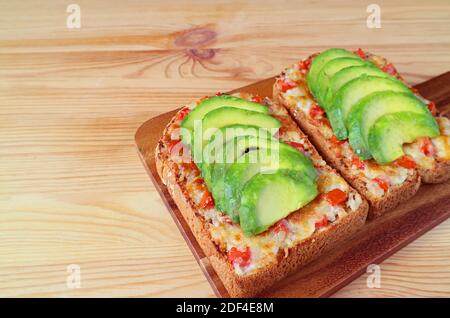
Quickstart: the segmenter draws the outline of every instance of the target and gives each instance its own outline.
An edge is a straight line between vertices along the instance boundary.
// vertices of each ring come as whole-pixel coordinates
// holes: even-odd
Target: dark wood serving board
[[[412,199],[393,210],[383,217],[367,223],[365,227],[346,243],[273,286],[260,296],[267,297],[325,297],[329,296],[365,272],[368,265],[379,263],[450,216],[450,182],[434,185],[422,185],[418,192]],[[135,139],[141,159],[156,188],[212,287],[217,297],[229,297],[223,284],[215,272],[176,205],[158,175],[155,167],[154,152],[156,144],[160,137],[165,126],[174,115],[176,111],[172,111],[150,119],[140,126],[136,133]],[[435,102],[439,110],[447,116],[450,112],[450,71],[416,86],[422,95]],[[235,90],[229,93],[242,91],[271,97],[274,78],[270,78]]]

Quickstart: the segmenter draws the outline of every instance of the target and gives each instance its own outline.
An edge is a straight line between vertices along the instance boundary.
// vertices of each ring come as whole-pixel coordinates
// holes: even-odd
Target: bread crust
[[[163,140],[172,121],[167,126],[161,139],[156,148],[155,155],[156,168],[161,179],[168,189],[174,201],[193,233],[197,241],[226,288],[231,297],[251,297],[256,295],[294,271],[317,258],[325,252],[347,239],[364,226],[367,217],[368,203],[362,197],[362,202],[356,211],[348,211],[346,216],[337,220],[321,230],[316,232],[307,239],[289,249],[285,255],[278,254],[277,262],[256,270],[247,275],[241,276],[237,274],[225,255],[213,241],[206,222],[198,212],[194,204],[186,193],[186,182],[178,179],[174,163],[166,153],[165,146]]]
[[[330,143],[324,139],[318,127],[310,122],[303,112],[295,110],[293,106],[286,102],[275,83],[273,87],[273,96],[274,102],[277,102],[286,108],[299,126],[305,132],[309,139],[320,153],[327,163],[337,170],[351,186],[353,186],[370,204],[368,219],[373,219],[384,214],[401,203],[406,201],[414,195],[420,187],[421,179],[416,169],[402,184],[390,187],[389,192],[381,198],[376,197],[368,191],[365,181],[355,175],[343,165],[340,158],[336,156]]]
[[[450,161],[437,161],[434,167],[427,169],[420,167],[419,168],[419,173],[421,177],[422,182],[427,183],[433,184],[434,183],[440,183],[444,182],[450,178]]]

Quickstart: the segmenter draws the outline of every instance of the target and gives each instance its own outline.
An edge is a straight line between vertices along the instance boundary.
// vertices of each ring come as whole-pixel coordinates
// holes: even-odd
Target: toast
[[[269,100],[246,94],[238,94],[240,98],[256,101],[269,107],[269,114],[279,120],[282,125],[278,133],[278,139],[295,146],[311,159],[318,174],[317,184],[320,195],[304,207],[290,214],[264,232],[253,236],[245,236],[239,225],[232,222],[228,216],[219,211],[204,200],[210,194],[198,168],[192,161],[179,160],[180,155],[185,159],[191,156],[188,149],[184,146],[174,152],[175,147],[180,144],[178,129],[185,115],[199,103],[190,104],[179,111],[166,127],[155,151],[157,171],[170,193],[201,247],[232,297],[249,297],[254,296],[297,269],[315,259],[344,240],[363,227],[367,216],[368,204],[335,170],[329,167],[283,107]],[[346,194],[344,204],[334,206],[327,195],[333,189],[339,189]],[[229,256],[234,251],[247,251],[248,262],[235,262]]]
[[[441,135],[434,138],[422,138],[412,143],[403,146],[403,151],[415,162],[396,162],[382,165],[373,160],[361,160],[354,152],[348,140],[338,140],[327,117],[309,89],[307,82],[307,76],[311,62],[317,55],[313,55],[284,70],[274,83],[273,94],[274,101],[284,106],[302,129],[327,162],[333,167],[356,189],[366,198],[370,205],[369,214],[369,219],[379,217],[394,207],[407,200],[416,193],[421,183],[436,183],[443,182],[450,178],[450,149],[449,145],[450,127],[450,119],[438,115],[433,103],[425,99],[415,90],[408,86],[419,99],[426,103],[438,122]],[[360,49],[354,53],[373,63],[380,69],[405,83],[393,65],[383,58],[363,51]]]

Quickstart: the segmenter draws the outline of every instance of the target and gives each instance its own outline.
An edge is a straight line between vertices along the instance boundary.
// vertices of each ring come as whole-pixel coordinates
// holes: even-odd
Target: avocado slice
[[[347,126],[349,129],[349,141],[354,151],[364,160],[371,157],[367,142],[368,134],[370,129],[377,119],[386,114],[400,112],[408,112],[432,116],[425,104],[412,94],[408,93],[392,92],[388,90],[383,92],[377,92],[367,96],[358,103],[350,112],[347,121]]]
[[[280,170],[271,174],[258,173],[247,182],[242,191],[239,210],[240,224],[244,234],[249,236],[258,234],[266,230],[272,225],[292,212],[297,210],[306,205],[316,197],[318,193],[316,183],[304,176],[301,172],[286,170]]]
[[[216,206],[219,210],[224,211],[222,198],[224,193],[224,184],[226,172],[230,166],[236,163],[244,162],[247,159],[242,156],[250,151],[258,149],[267,151],[269,149],[273,149],[277,150],[281,147],[279,141],[274,139],[266,139],[250,136],[244,136],[242,137],[238,137],[228,142],[219,152],[219,157],[217,157],[214,163],[207,166],[202,167],[203,173],[205,176],[205,181],[208,177],[210,185],[209,187],[215,201]],[[254,162],[261,161],[268,162],[271,158],[267,156],[262,158],[263,153],[261,150],[261,156],[251,158]],[[231,218],[238,223],[238,220]]]
[[[272,173],[278,169],[287,169],[302,172],[308,178],[312,180],[316,180],[317,174],[315,169],[310,159],[303,154],[287,144],[281,143],[279,145],[278,161],[274,163],[269,160],[264,160],[265,153],[257,156],[262,159],[257,162],[250,160],[252,155],[259,152],[259,150],[255,150],[245,154],[242,156],[243,162],[235,163],[230,166],[226,172],[224,182],[224,190],[221,199],[221,206],[226,213],[231,216],[233,220],[239,220],[238,210],[240,203],[241,192],[248,180],[258,173]],[[272,155],[269,152],[268,156]]]
[[[275,139],[275,137],[271,135],[271,132],[265,129],[260,127],[247,125],[236,124],[234,125],[225,126],[215,131],[207,143],[203,148],[202,153],[202,162],[197,164],[200,170],[203,170],[201,166],[205,165],[205,170],[207,170],[215,160],[215,156],[218,151],[222,151],[222,146],[234,138],[242,136],[250,136],[257,137],[265,139]],[[204,137],[208,139],[206,135]]]
[[[336,93],[333,99],[332,106],[327,111],[327,116],[330,121],[334,132],[338,139],[342,140],[348,137],[347,129],[345,125],[348,115],[354,106],[363,98],[373,93],[381,91],[389,91],[409,93],[412,94],[409,88],[400,81],[392,77],[387,77],[369,76],[364,74],[350,81],[341,87]]]
[[[222,107],[208,112],[203,118],[201,130],[199,128],[194,129],[193,150],[193,154],[194,162],[198,163],[203,161],[202,154],[203,147],[209,139],[207,135],[211,136],[220,128],[232,125],[248,125],[266,129],[272,132],[280,128],[281,124],[277,119],[269,115],[252,111],[230,107]]]
[[[222,127],[214,132],[211,138],[204,137],[209,140],[203,148],[203,161],[206,162],[210,161],[210,158],[213,158],[216,152],[222,148],[222,145],[228,142],[234,138],[242,136],[252,136],[267,139],[274,139],[273,135],[267,130],[267,129],[255,126],[238,124],[231,125]]]
[[[195,107],[191,111],[182,122],[181,127],[181,138],[183,142],[187,145],[191,145],[191,141],[189,137],[192,136],[194,125],[196,120],[202,120],[205,115],[209,112],[218,108],[225,107],[231,107],[249,110],[257,112],[266,114],[269,112],[269,108],[267,106],[229,95],[220,95],[207,98],[203,100]]]
[[[416,113],[408,112],[399,112],[387,114],[378,119],[370,129],[368,139],[369,148],[374,158],[378,163],[383,164],[389,163],[399,158],[404,155],[402,147],[404,143],[409,143],[414,141],[420,137],[435,137],[439,135],[439,127],[434,117],[429,115],[420,115]]]
[[[307,82],[309,89],[315,97],[316,91],[315,92],[318,75],[324,65],[330,60],[342,57],[352,57],[356,56],[356,55],[344,49],[340,48],[331,48],[322,52],[313,59],[309,70],[307,76]]]
[[[213,174],[215,165],[222,165],[222,169],[234,162],[250,149],[256,149],[260,147],[265,148],[271,147],[271,143],[280,143],[277,139],[273,138],[269,139],[257,136],[245,135],[238,136],[231,139],[226,142],[216,146],[211,153],[207,155],[199,168],[202,174],[202,176],[210,191],[213,192]],[[210,147],[209,143],[205,148]],[[220,140],[216,140],[217,144]]]
[[[326,110],[328,105],[325,104],[325,96],[329,86],[331,78],[339,71],[348,67],[355,66],[368,65],[365,61],[355,55],[352,57],[343,57],[334,59],[325,64],[322,69],[319,73],[317,78],[316,87],[316,92],[314,96],[321,106]]]
[[[390,76],[381,70],[374,64],[370,62],[367,62],[363,65],[347,67],[337,72],[330,80],[329,87],[325,95],[324,105],[328,110],[332,105],[333,99],[337,91],[344,85],[350,81],[363,75],[382,77],[386,78]]]

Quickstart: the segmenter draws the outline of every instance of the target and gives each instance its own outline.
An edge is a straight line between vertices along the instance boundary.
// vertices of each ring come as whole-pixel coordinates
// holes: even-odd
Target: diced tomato
[[[242,267],[248,266],[250,264],[251,252],[250,247],[247,246],[244,250],[233,247],[228,251],[228,260],[233,264],[237,264]]]
[[[410,87],[410,89],[413,93],[417,95],[420,94],[418,90],[419,89],[417,89],[414,87]]]
[[[188,162],[182,162],[181,164],[183,168],[184,169],[186,170],[199,171],[197,165],[192,161]]]
[[[396,160],[396,162],[398,165],[407,169],[413,169],[416,167],[416,163],[415,162],[410,156],[406,155]]]
[[[190,108],[188,107],[183,107],[178,113],[176,117],[176,120],[182,120],[187,116],[190,111]]]
[[[345,140],[340,140],[334,135],[333,135],[330,140],[332,140],[330,141],[334,144],[333,145],[337,146],[341,145],[347,141]]]
[[[437,115],[438,112],[436,107],[435,103],[431,101],[431,102],[428,103],[428,108],[430,111],[434,116]]]
[[[436,153],[436,150],[430,138],[426,137],[421,139],[421,151],[427,156],[433,157]]]
[[[170,142],[168,146],[168,149],[169,153],[172,153],[173,148],[179,143],[180,143],[180,140],[174,140],[170,141]]]
[[[263,100],[261,96],[257,95],[253,96],[252,96],[251,100],[256,103],[262,103]]]
[[[387,191],[389,187],[389,183],[385,180],[381,178],[378,177],[373,179],[379,186],[382,189],[386,192]]]
[[[214,95],[219,96],[223,95],[223,93],[222,92],[218,92]]]
[[[313,57],[309,57],[308,59],[300,61],[299,64],[299,69],[302,70],[309,70],[310,66],[311,66],[312,58]]]
[[[274,225],[274,229],[275,233],[279,233],[281,232],[287,234],[289,232],[289,228],[286,220],[284,219]]]
[[[336,206],[346,201],[347,197],[347,193],[337,188],[332,190],[326,194],[326,199],[332,206]]]
[[[212,208],[215,206],[214,201],[209,191],[205,190],[199,205],[201,207],[199,208],[207,209]]]
[[[326,227],[328,224],[328,219],[326,215],[324,215],[320,220],[316,221],[315,226],[316,230],[321,229],[319,228]]]
[[[285,142],[296,149],[301,152],[303,152],[305,149],[303,144],[297,142],[289,141],[290,142]]]
[[[395,68],[392,63],[389,63],[385,65],[382,69],[385,73],[387,73],[391,75],[396,75],[397,73],[396,69]]]
[[[361,160],[358,156],[354,155],[353,157],[352,155],[352,165],[356,166],[358,169],[363,170],[365,167],[365,165],[364,161]]]
[[[360,48],[359,47],[355,53],[363,59],[366,59],[366,55],[362,49]]]
[[[280,87],[281,92],[285,93],[287,91],[297,86],[296,85],[295,83],[285,81],[283,78],[279,78],[277,81]]]
[[[324,116],[324,111],[319,105],[315,104],[313,104],[310,110],[310,116],[314,119],[319,119]]]

